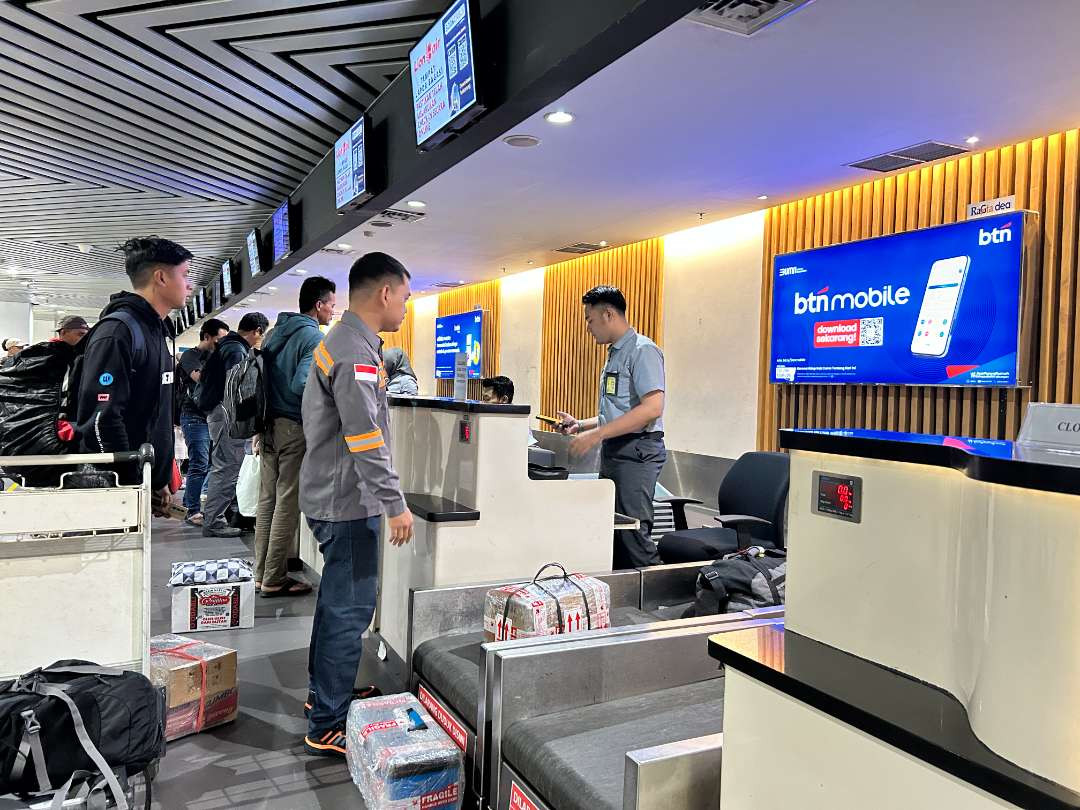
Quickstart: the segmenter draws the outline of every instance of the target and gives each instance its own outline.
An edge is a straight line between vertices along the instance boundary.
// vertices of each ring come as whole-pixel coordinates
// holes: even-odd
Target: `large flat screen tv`
[[[1022,277],[1027,244],[1035,231],[1031,214],[1017,212],[778,256],[774,258],[770,379],[772,383],[1015,386],[1019,384]]]
[[[482,330],[483,314],[481,310],[475,310],[464,313],[436,318],[435,335],[435,376],[439,379],[450,379],[454,378],[455,358],[458,352],[464,352],[468,355],[467,366],[467,374],[470,379],[479,379],[482,375]]]
[[[410,71],[417,145],[426,148],[437,144],[483,111],[478,94],[474,42],[475,7],[470,0],[454,0],[439,19],[410,51]]]

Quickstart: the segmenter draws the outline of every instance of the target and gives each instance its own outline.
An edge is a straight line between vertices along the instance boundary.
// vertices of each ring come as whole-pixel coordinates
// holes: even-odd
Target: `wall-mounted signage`
[[[474,10],[468,0],[454,0],[446,11],[410,52],[410,66],[417,145],[431,146],[444,138],[450,129],[459,128],[482,111],[477,94],[473,38]]]
[[[968,220],[1012,212],[1017,211],[1015,194],[975,203],[969,203],[967,210],[967,218]]]
[[[464,313],[436,318],[435,337],[435,376],[439,379],[454,379],[456,359],[459,353],[466,355],[468,379],[477,379],[481,377],[482,353],[482,310],[475,310]]]
[[[881,384],[1015,386],[1018,381],[1021,281],[1028,216],[1020,212],[778,256],[774,264],[770,380],[775,383],[877,383]]]
[[[336,141],[334,150],[335,172],[335,187],[336,207],[340,209],[358,205],[370,197],[367,188],[365,129],[365,120],[363,117]]]
[[[261,264],[259,246],[259,234],[257,229],[254,229],[247,234],[246,241],[246,245],[251,277],[257,276],[261,271]]]
[[[194,301],[197,318],[202,318],[206,312],[205,303],[204,288],[199,288],[195,295]]]

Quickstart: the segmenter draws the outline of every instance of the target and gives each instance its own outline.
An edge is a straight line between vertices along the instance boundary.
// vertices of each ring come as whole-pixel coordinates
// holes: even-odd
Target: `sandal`
[[[280,588],[272,590],[268,590],[264,587],[261,588],[260,593],[263,598],[290,597],[307,595],[312,592],[312,587],[310,584],[290,578],[286,578],[285,584]]]

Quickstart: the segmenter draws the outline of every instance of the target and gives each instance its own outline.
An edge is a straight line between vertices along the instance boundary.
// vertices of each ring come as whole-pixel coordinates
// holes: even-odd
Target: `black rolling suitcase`
[[[0,684],[0,796],[10,794],[23,803],[6,806],[41,806],[55,809],[76,807],[129,809],[133,794],[130,778],[144,773],[146,808],[150,805],[150,777],[165,749],[164,696],[146,677],[138,673],[100,667],[87,661],[65,660]]]

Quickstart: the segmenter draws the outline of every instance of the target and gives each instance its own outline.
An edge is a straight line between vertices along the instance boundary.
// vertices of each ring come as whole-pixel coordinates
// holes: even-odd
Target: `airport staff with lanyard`
[[[562,433],[576,436],[569,447],[572,456],[582,456],[602,442],[600,476],[612,480],[616,488],[615,511],[636,518],[641,526],[636,530],[616,531],[614,535],[614,569],[621,569],[660,564],[657,547],[651,538],[655,486],[667,456],[663,438],[663,415],[665,396],[664,355],[653,341],[637,333],[626,320],[626,301],[620,290],[611,286],[598,286],[585,294],[582,299],[587,329],[598,344],[608,345],[608,358],[601,375],[598,416],[580,421],[567,413],[559,411],[560,422],[557,428]]]

